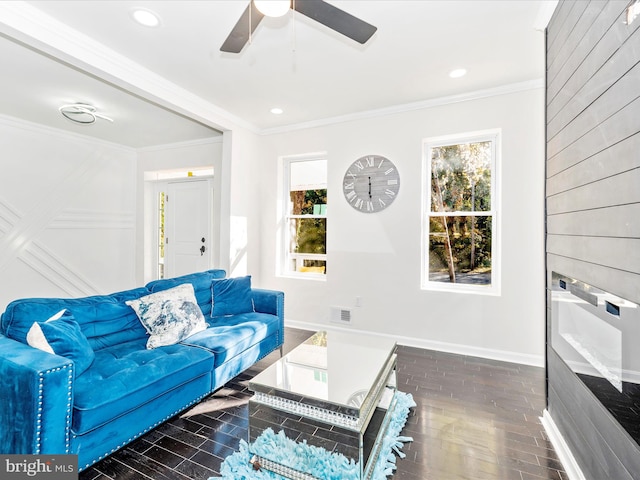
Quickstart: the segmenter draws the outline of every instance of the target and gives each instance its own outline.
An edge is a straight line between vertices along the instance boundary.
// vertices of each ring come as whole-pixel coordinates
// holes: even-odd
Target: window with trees
[[[311,157],[304,158],[284,159],[285,190],[285,206],[284,231],[284,259],[282,273],[311,278],[325,278],[326,270],[327,181],[327,162],[325,158]]]
[[[499,130],[461,136],[424,140],[424,176],[423,255],[422,288],[469,291],[499,294],[498,241],[497,227],[498,223],[497,172],[499,149]]]

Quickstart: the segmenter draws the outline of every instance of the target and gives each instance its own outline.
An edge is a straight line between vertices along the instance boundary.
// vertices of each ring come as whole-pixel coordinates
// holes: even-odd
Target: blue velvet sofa
[[[20,299],[9,304],[0,319],[0,454],[78,454],[79,470],[85,469],[203,398],[283,344],[284,338],[284,293],[250,287],[251,312],[212,317],[212,285],[225,277],[224,270],[210,270],[176,278],[153,281],[143,287],[108,295],[68,299],[58,298]],[[195,297],[206,321],[206,329],[176,344],[147,349],[149,334],[128,302],[153,293],[169,289],[187,283],[193,285]],[[78,374],[80,362],[32,347],[25,339],[34,322],[44,321],[62,309],[71,313],[92,351],[90,365]]]

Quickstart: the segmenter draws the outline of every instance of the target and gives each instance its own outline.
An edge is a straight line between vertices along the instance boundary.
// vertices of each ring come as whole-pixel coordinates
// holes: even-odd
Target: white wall
[[[227,138],[229,144],[227,176],[222,179],[229,189],[227,197],[229,202],[228,208],[229,262],[227,270],[229,276],[252,275],[254,285],[265,286],[262,277],[261,265],[264,257],[271,257],[275,254],[268,246],[269,239],[265,235],[263,224],[265,214],[272,216],[272,212],[267,212],[267,205],[273,204],[277,195],[276,185],[272,181],[273,175],[263,175],[265,143],[264,139],[246,129],[236,128]]]
[[[0,239],[0,312],[14,298],[48,296],[81,296],[126,289],[135,285],[135,170],[136,154],[134,150],[40,126],[0,115]]]
[[[259,242],[251,246],[261,254],[260,283],[285,291],[285,317],[292,324],[329,325],[329,306],[355,307],[356,296],[362,297],[362,307],[355,308],[351,328],[398,336],[401,343],[542,365],[544,350],[544,90],[538,88],[524,91],[429,108],[267,136],[261,139],[261,149],[254,162],[254,175],[260,178],[257,207],[261,213]],[[494,128],[502,128],[502,294],[494,296],[425,291],[420,289],[422,139]],[[281,156],[328,151],[328,203],[327,248],[328,262],[326,282],[276,277],[275,263],[278,231],[277,200]],[[400,170],[401,186],[399,196],[389,208],[377,214],[361,214],[350,207],[342,194],[342,178],[349,163],[366,154],[381,154],[392,160]]]

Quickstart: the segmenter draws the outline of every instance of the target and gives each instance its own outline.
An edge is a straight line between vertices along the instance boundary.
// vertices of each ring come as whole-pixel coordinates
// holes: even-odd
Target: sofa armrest
[[[69,453],[74,365],[69,359],[41,351],[19,342],[0,335],[0,452],[7,454],[58,454]]]
[[[284,343],[284,292],[272,290],[252,288],[252,295],[256,312],[272,314],[277,316],[280,320],[279,339],[279,346]]]

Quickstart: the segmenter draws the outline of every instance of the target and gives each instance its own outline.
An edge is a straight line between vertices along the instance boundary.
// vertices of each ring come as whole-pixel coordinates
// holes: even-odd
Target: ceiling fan
[[[346,36],[361,44],[365,44],[376,31],[376,27],[322,0],[285,0],[288,5],[283,14],[292,9],[328,27],[333,30]],[[248,41],[251,35],[265,15],[256,6],[257,1],[251,0],[249,4],[232,30],[220,49],[222,52],[239,53]]]

